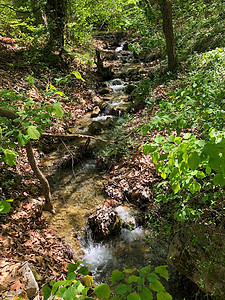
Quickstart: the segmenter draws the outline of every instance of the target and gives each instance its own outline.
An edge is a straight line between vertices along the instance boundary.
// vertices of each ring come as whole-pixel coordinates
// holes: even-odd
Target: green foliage
[[[54,103],[47,102],[43,103],[34,101],[32,98],[26,97],[13,91],[4,89],[0,91],[0,96],[2,99],[1,104],[1,108],[5,109],[12,112],[18,116],[16,119],[12,120],[8,118],[4,117],[0,117],[1,138],[0,145],[0,152],[4,155],[2,158],[7,165],[12,166],[16,164],[18,154],[16,150],[17,144],[21,147],[27,143],[30,139],[37,140],[40,138],[41,134],[47,127],[51,125],[52,121],[51,119],[53,114],[57,117],[63,117],[63,112],[60,106],[60,102]],[[53,94],[59,95],[63,94],[52,86],[47,89],[46,95],[52,95]]]
[[[10,200],[6,200],[0,201],[0,214],[5,214],[9,212],[11,207],[10,202],[14,201],[12,200],[14,199],[8,199]]]
[[[99,299],[124,300],[133,300],[137,299],[142,300],[152,300],[155,292],[157,299],[167,299],[169,300],[173,298],[165,291],[165,289],[159,280],[160,280],[156,273],[167,280],[168,280],[168,275],[167,266],[157,266],[153,272],[151,266],[146,266],[140,270],[138,276],[136,271],[129,269],[123,271],[113,270],[111,278],[112,288],[107,284],[101,283],[103,284],[98,285],[93,289],[90,287],[85,287],[81,284],[82,276],[87,274],[87,267],[82,267],[80,264],[85,262],[78,261],[76,264],[69,264],[68,269],[67,279],[62,281],[55,282],[53,281],[48,284],[52,287],[46,286],[43,287],[42,292],[45,300],[52,296],[62,297],[65,300],[78,299],[76,298],[87,300],[95,294]]]
[[[225,93],[224,86],[225,70],[224,66],[225,58],[225,51],[219,48],[196,57],[192,64],[194,71],[190,72],[187,77],[183,77],[176,83],[181,86],[174,91],[169,93],[170,100],[161,100],[159,110],[154,116],[150,123],[143,126],[143,134],[147,134],[149,130],[166,130],[168,134],[166,137],[159,134],[151,143],[146,143],[143,147],[143,153],[151,155],[153,163],[155,163],[157,172],[159,172],[164,181],[159,184],[158,188],[169,184],[175,196],[170,196],[167,192],[165,196],[159,193],[156,200],[166,202],[176,199],[178,200],[181,194],[183,195],[177,204],[178,209],[174,214],[175,218],[181,221],[186,219],[193,215],[198,214],[198,208],[192,208],[190,204],[193,197],[196,199],[201,191],[213,190],[225,186],[225,133],[223,124],[225,115],[224,98]],[[222,188],[220,198],[224,196]],[[197,132],[197,135],[193,134],[193,131]]]

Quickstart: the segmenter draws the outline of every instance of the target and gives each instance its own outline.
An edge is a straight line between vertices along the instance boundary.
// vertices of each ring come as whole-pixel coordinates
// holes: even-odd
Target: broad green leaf
[[[115,282],[115,281],[124,279],[125,275],[121,272],[117,270],[115,270],[112,272],[111,281],[113,285]]]
[[[164,266],[159,266],[155,268],[155,272],[157,273],[168,281],[169,278],[168,273],[167,267],[169,266],[166,265]]]
[[[62,297],[65,292],[66,292],[67,288],[65,287],[59,287],[59,288],[56,293],[55,295],[58,297]]]
[[[88,267],[84,266],[83,266],[78,270],[78,274],[87,275],[89,274],[89,270]]]
[[[136,293],[132,293],[127,296],[127,300],[141,300],[141,297]]]
[[[62,118],[64,113],[59,103],[54,103],[53,108],[54,112],[56,116],[57,117]]]
[[[7,165],[11,166],[16,165],[17,157],[15,151],[7,149],[5,150],[3,150],[5,157],[4,156],[4,161]]]
[[[204,172],[200,171],[198,171],[196,175],[197,178],[202,179],[206,177],[204,176],[206,176]]]
[[[193,171],[197,169],[198,168],[201,161],[199,156],[197,152],[192,152],[189,156],[188,160],[188,164],[191,170],[193,170]]]
[[[99,286],[95,287],[94,292],[97,296],[98,297],[108,299],[110,295],[110,289],[108,285],[106,284],[100,284]]]
[[[63,295],[63,299],[66,300],[68,300],[77,299],[75,298],[78,293],[77,289],[73,287],[69,287],[65,292]]]
[[[192,194],[197,193],[195,192],[200,192],[201,188],[201,184],[197,182],[193,182],[189,185],[189,189]]]
[[[76,278],[76,274],[73,272],[71,272],[67,274],[67,280],[75,280]]]
[[[11,207],[10,203],[8,201],[4,200],[2,201],[0,201],[0,214],[4,214],[9,212]]]
[[[157,300],[172,300],[172,297],[169,293],[165,292],[160,292],[158,293],[157,294]]]
[[[177,194],[181,189],[180,184],[177,182],[173,182],[171,185],[172,191],[173,189],[174,194]]]
[[[163,286],[160,281],[155,281],[157,282],[151,283],[150,282],[149,286],[153,291],[157,292],[161,292],[165,290]]]
[[[157,147],[153,147],[149,144],[145,144],[143,147],[143,151],[144,155],[149,155],[147,154],[151,153],[155,151]]]
[[[109,300],[121,300],[121,297],[113,297]]]
[[[175,137],[176,136],[172,135],[168,137],[168,141],[172,143],[173,142],[174,142]]]
[[[43,293],[44,300],[47,300],[51,295],[51,290],[48,286],[44,285],[46,286],[43,286],[42,291],[42,295]]]
[[[219,156],[219,154],[217,154],[215,155],[211,157],[210,156],[209,163],[210,167],[214,170],[219,170],[220,166],[224,163],[224,158]]]
[[[190,138],[192,134],[190,133],[186,133],[185,135],[184,133],[183,139],[187,139],[186,140]]]
[[[132,276],[129,276],[127,281],[129,284],[133,282],[138,282],[138,279],[141,278],[134,275],[130,275]]]
[[[217,185],[224,186],[225,184],[225,177],[222,175],[224,174],[218,173],[214,176],[213,181],[215,185]]]
[[[54,284],[52,288],[52,294],[54,295],[56,292],[58,288],[58,287],[62,286],[67,283],[67,280],[62,280],[64,281],[59,281]]]
[[[78,281],[71,286],[76,289],[78,293],[78,294],[82,292],[84,288],[85,288],[83,284],[82,285],[80,281]]]
[[[151,266],[149,265],[144,267],[139,271],[141,272],[139,272],[141,277],[146,277],[147,275],[148,274],[149,274],[151,270]]]
[[[132,273],[134,271],[131,269],[126,269],[122,272],[127,273]]]
[[[154,141],[157,143],[161,143],[165,138],[163,136],[159,135],[155,137]]]
[[[147,287],[144,287],[140,293],[141,300],[153,300],[153,296],[152,294]]]
[[[129,287],[129,285],[125,284],[120,284],[116,287],[115,291],[117,294],[122,295],[124,295],[127,291],[128,293]]]
[[[40,138],[41,134],[40,133],[35,126],[29,126],[27,129],[28,136],[32,139],[36,140]]]
[[[17,139],[18,137],[18,144],[20,147],[26,144],[30,139],[28,135],[25,135],[21,132],[19,132]]]
[[[71,263],[69,263],[68,268],[68,273],[76,271],[78,266],[79,266],[79,263],[75,264]]]
[[[153,282],[153,283],[157,281],[158,279],[159,281],[159,277],[154,273],[151,273],[147,275],[147,279],[149,282]]]

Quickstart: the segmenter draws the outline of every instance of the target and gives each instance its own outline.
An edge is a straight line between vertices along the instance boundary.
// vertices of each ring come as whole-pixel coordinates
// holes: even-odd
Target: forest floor
[[[56,280],[65,278],[68,263],[73,261],[73,250],[61,240],[53,230],[49,230],[47,222],[43,216],[40,204],[43,200],[40,184],[34,177],[26,157],[25,149],[21,148],[19,151],[21,155],[16,166],[7,167],[1,162],[0,181],[0,187],[3,199],[13,198],[12,211],[7,216],[0,215],[0,271],[1,275],[0,284],[0,295],[4,295],[6,291],[14,291],[25,288],[26,283],[21,281],[20,277],[12,277],[21,262],[28,261],[35,269],[36,279],[40,286],[52,279]],[[79,57],[70,62],[70,69],[53,70],[49,68],[39,68],[37,61],[33,61],[26,45],[21,46],[13,39],[0,36],[0,89],[7,89],[22,93],[36,101],[54,103],[57,95],[45,96],[46,84],[53,85],[63,93],[60,98],[65,115],[69,114],[69,118],[64,117],[63,120],[53,119],[53,125],[48,129],[49,133],[66,134],[77,120],[81,118],[87,113],[94,109],[93,92],[98,84],[98,79],[94,65],[88,66]],[[134,202],[139,199],[146,204],[146,214],[151,202],[153,185],[161,180],[154,167],[149,156],[144,156],[139,146],[158,134],[152,131],[151,136],[143,136],[137,129],[150,119],[152,114],[145,108],[134,114],[123,130],[125,134],[131,141],[124,145],[128,155],[122,157],[110,171],[107,184],[104,189],[110,198],[118,200]],[[85,81],[70,77],[69,82],[63,83],[57,86],[55,78],[66,78],[66,74],[74,71],[79,71]],[[157,87],[154,91],[154,97],[166,97],[166,87],[162,85]],[[39,145],[47,142],[41,139],[34,147],[36,159],[40,162],[40,157],[45,155],[37,149]],[[94,45],[103,51],[103,44],[96,40]],[[54,138],[51,142],[53,148],[57,146],[58,140]]]

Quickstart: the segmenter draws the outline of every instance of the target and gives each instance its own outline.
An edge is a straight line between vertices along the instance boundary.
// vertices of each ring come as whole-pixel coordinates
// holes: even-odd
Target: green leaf
[[[163,286],[160,281],[155,281],[157,282],[151,283],[150,282],[149,286],[153,291],[157,292],[161,292],[165,290]]]
[[[75,298],[78,293],[77,289],[73,287],[69,287],[63,295],[63,299],[66,300],[68,300],[77,299]]]
[[[77,263],[78,264],[69,263],[68,268],[68,273],[73,272],[77,270],[77,267],[81,264]]]
[[[133,282],[138,282],[138,280],[140,277],[133,275],[132,275],[128,277],[127,281],[129,284]]]
[[[177,194],[181,189],[179,182],[173,182],[171,185],[172,191],[173,189],[174,194]]]
[[[67,288],[65,287],[60,287],[57,291],[55,295],[58,297],[62,297],[65,292],[66,292]]]
[[[60,103],[54,103],[53,108],[53,112],[55,113],[56,117],[62,118],[64,113],[60,105],[58,104]]]
[[[10,203],[8,201],[4,200],[2,201],[0,201],[0,214],[4,214],[9,212],[11,207]]]
[[[46,286],[43,286],[42,291],[42,295],[43,293],[44,300],[47,300],[51,295],[51,290],[48,286],[44,285]]]
[[[149,274],[151,270],[151,266],[149,265],[144,267],[139,271],[141,272],[139,272],[141,277],[146,277],[147,275],[148,274]]]
[[[147,134],[150,129],[150,125],[148,124],[145,126],[144,127],[142,130],[142,134],[145,135]]]
[[[200,192],[201,188],[201,184],[197,182],[193,182],[189,185],[189,189],[192,194],[197,193],[195,192]]]
[[[87,275],[89,274],[89,270],[88,267],[84,266],[83,266],[78,270],[78,274]]]
[[[187,139],[186,140],[190,138],[192,134],[190,133],[186,133],[185,135],[184,133],[183,139]]]
[[[73,272],[71,272],[67,274],[67,280],[72,280],[72,281],[76,279],[76,274]]]
[[[168,281],[169,278],[168,273],[167,267],[169,266],[166,265],[164,266],[159,266],[155,268],[155,272],[157,273]]]
[[[27,129],[28,136],[32,139],[36,140],[40,138],[41,134],[40,133],[35,126],[29,126]]]
[[[154,140],[156,143],[160,143],[164,140],[166,139],[161,135],[157,135],[159,136],[156,136]]]
[[[225,184],[225,179],[223,175],[224,174],[218,173],[214,176],[213,181],[215,185],[217,185],[224,186]]]
[[[211,170],[212,171],[210,167],[211,166],[206,166],[206,173],[207,175],[211,174]]]
[[[5,150],[3,150],[5,157],[4,156],[4,161],[7,165],[11,166],[16,165],[17,157],[15,151],[7,149]]]
[[[17,139],[18,137],[18,144],[20,147],[26,144],[30,139],[28,135],[25,135],[21,132],[19,132]]]
[[[157,148],[158,147],[153,147],[149,144],[145,144],[143,147],[143,153],[144,155],[148,155],[150,153],[154,152]]]
[[[141,300],[153,300],[153,296],[149,289],[146,287],[144,287],[140,293]]]
[[[54,284],[52,288],[52,294],[54,295],[56,292],[58,288],[59,287],[67,283],[67,280],[62,280],[64,281],[59,281]]]
[[[120,284],[116,287],[115,291],[117,294],[122,295],[124,295],[127,291],[128,293],[129,287],[129,285],[125,284]]]
[[[82,77],[80,73],[77,71],[72,72],[70,73],[73,74],[76,78],[81,80],[84,81],[85,81]]]
[[[168,137],[168,141],[171,143],[174,142],[175,137],[176,136],[172,135]]]
[[[148,281],[153,283],[157,281],[158,279],[159,281],[159,277],[154,273],[151,273],[147,275],[147,279]]]
[[[200,161],[201,161],[199,156],[197,152],[192,152],[189,156],[188,160],[188,164],[190,168],[190,169],[194,171],[195,170],[199,167]]]
[[[132,293],[127,296],[127,300],[141,300],[141,297],[136,293]]]
[[[113,285],[115,282],[115,281],[124,279],[125,275],[121,272],[117,270],[115,270],[112,272],[111,281]]]
[[[122,272],[127,273],[132,273],[134,271],[131,269],[126,269]]]
[[[98,285],[97,287],[95,287],[94,291],[97,296],[97,297],[104,298],[108,299],[110,295],[110,289],[108,285],[106,284],[102,284]]]
[[[157,294],[157,300],[172,300],[172,297],[169,293],[165,292],[160,292],[158,293]]]

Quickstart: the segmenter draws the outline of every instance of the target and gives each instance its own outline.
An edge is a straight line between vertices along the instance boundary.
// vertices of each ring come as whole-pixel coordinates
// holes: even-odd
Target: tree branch
[[[99,138],[93,136],[78,134],[67,134],[69,135],[63,134],[56,134],[46,133],[42,133],[42,136],[45,137],[53,137],[69,139],[70,138],[77,138],[75,137],[82,138],[87,138],[101,141],[107,143],[115,143],[115,141],[109,140],[107,140]]]

